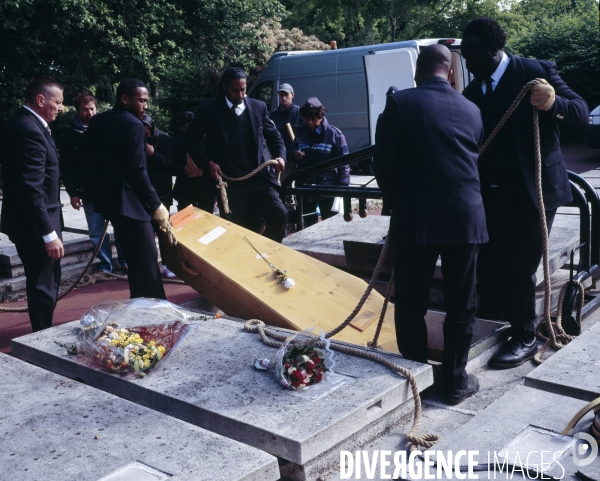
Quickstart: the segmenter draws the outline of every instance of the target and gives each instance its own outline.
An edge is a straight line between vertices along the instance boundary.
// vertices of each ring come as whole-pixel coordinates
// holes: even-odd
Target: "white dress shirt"
[[[505,52],[502,52],[502,58],[497,68],[491,76],[492,80],[492,91],[494,91],[499,81],[506,70],[508,66],[509,62],[509,58]],[[484,95],[486,94],[487,86],[486,82],[482,80],[482,90]]]
[[[240,116],[244,111],[246,107],[245,104],[244,100],[241,104],[235,106],[235,112],[237,116]],[[230,109],[232,108],[234,104],[226,97],[225,96],[226,102],[227,104]]]

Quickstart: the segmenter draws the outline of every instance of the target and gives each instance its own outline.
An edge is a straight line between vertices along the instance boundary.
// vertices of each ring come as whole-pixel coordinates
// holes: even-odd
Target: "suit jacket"
[[[2,146],[1,159],[4,194],[0,226],[0,230],[8,235],[11,239],[37,236],[41,237],[55,231],[60,235],[61,227],[61,209],[59,183],[59,162],[55,141],[37,117],[25,108],[21,108],[5,122],[0,140]]]
[[[453,89],[444,78],[434,77],[419,87],[400,91],[388,96],[385,109],[378,123],[376,134],[376,152],[373,165],[377,181],[386,204],[392,206],[390,232],[395,244],[428,245],[471,243],[483,243],[488,241],[484,210],[481,196],[477,164],[479,147],[483,136],[483,126],[479,109]]]
[[[151,213],[160,206],[161,202],[148,177],[146,155],[146,135],[142,122],[120,105],[116,105],[113,109],[93,117],[83,138],[81,153],[89,157],[94,173],[95,182],[91,185],[84,186],[84,190],[91,189],[95,204],[95,210],[103,214],[109,220],[116,216],[122,216],[141,221],[151,221]]]
[[[563,156],[560,147],[560,138],[559,125],[563,123],[576,127],[585,127],[589,117],[589,110],[585,101],[568,87],[558,74],[554,63],[511,56],[509,64],[504,74],[509,77],[511,101],[517,96],[525,84],[536,78],[544,78],[555,88],[556,102],[548,112],[539,111],[540,142],[542,161],[542,187],[545,209],[551,210],[572,201],[571,191]],[[535,191],[535,162],[533,124],[533,108],[529,102],[530,94],[528,93],[513,114],[515,120],[513,125],[514,139],[518,152],[518,159],[522,174],[532,200],[537,207],[537,197]],[[474,80],[463,90],[463,95],[480,107],[483,100],[481,80]],[[488,149],[494,149],[493,140]]]
[[[207,168],[208,161],[212,161],[223,167],[228,147],[228,126],[227,117],[229,109],[224,95],[217,98],[205,101],[187,131],[184,138],[188,153],[199,168]],[[256,167],[273,158],[280,157],[285,158],[285,148],[283,140],[275,125],[269,116],[266,104],[264,102],[246,97],[244,101],[249,112],[251,125],[254,133],[255,149],[253,155],[256,159]],[[260,171],[264,177],[275,185],[279,186],[276,179],[275,169],[271,166]]]

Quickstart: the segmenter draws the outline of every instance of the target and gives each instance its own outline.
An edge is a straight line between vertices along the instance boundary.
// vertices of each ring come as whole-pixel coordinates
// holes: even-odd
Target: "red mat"
[[[116,280],[113,281],[95,284],[84,288],[74,290],[66,297],[58,302],[53,319],[53,325],[58,325],[78,319],[93,305],[103,302],[129,299],[129,293],[128,282]],[[8,312],[0,312],[0,352],[11,354],[10,339],[32,333],[31,326],[27,312],[12,313]],[[201,297],[200,295],[190,287],[185,285],[165,283],[164,288],[168,301],[178,304]],[[28,305],[26,301],[0,305],[6,307],[20,307]]]

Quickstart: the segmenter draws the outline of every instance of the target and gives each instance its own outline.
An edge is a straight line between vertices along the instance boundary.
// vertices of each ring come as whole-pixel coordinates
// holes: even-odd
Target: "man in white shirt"
[[[287,210],[279,196],[279,187],[276,174],[284,169],[285,146],[282,137],[270,117],[265,102],[246,97],[246,74],[242,68],[230,67],[224,73],[221,80],[221,95],[215,99],[205,101],[185,135],[185,139],[188,153],[199,168],[207,169],[214,178],[224,173],[233,178],[244,176],[269,159],[275,159],[278,163],[273,167],[263,168],[259,173],[243,181],[229,182],[227,193],[233,222],[258,233],[264,221],[265,225],[264,236],[280,243],[285,235],[285,228],[287,221]]]
[[[4,194],[0,227],[0,231],[6,233],[15,245],[24,267],[30,320],[34,332],[51,327],[60,281],[60,258],[64,256],[61,232],[61,213],[58,154],[48,124],[54,120],[63,109],[63,87],[57,82],[48,78],[34,78],[29,83],[25,91],[26,104],[5,122],[0,138],[3,149],[1,156]]]

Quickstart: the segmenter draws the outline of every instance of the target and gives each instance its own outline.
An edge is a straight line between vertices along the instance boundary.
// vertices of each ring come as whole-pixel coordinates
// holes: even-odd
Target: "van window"
[[[263,81],[254,88],[250,96],[255,99],[263,101],[267,104],[268,111],[271,111],[271,107],[273,96],[273,81]]]

